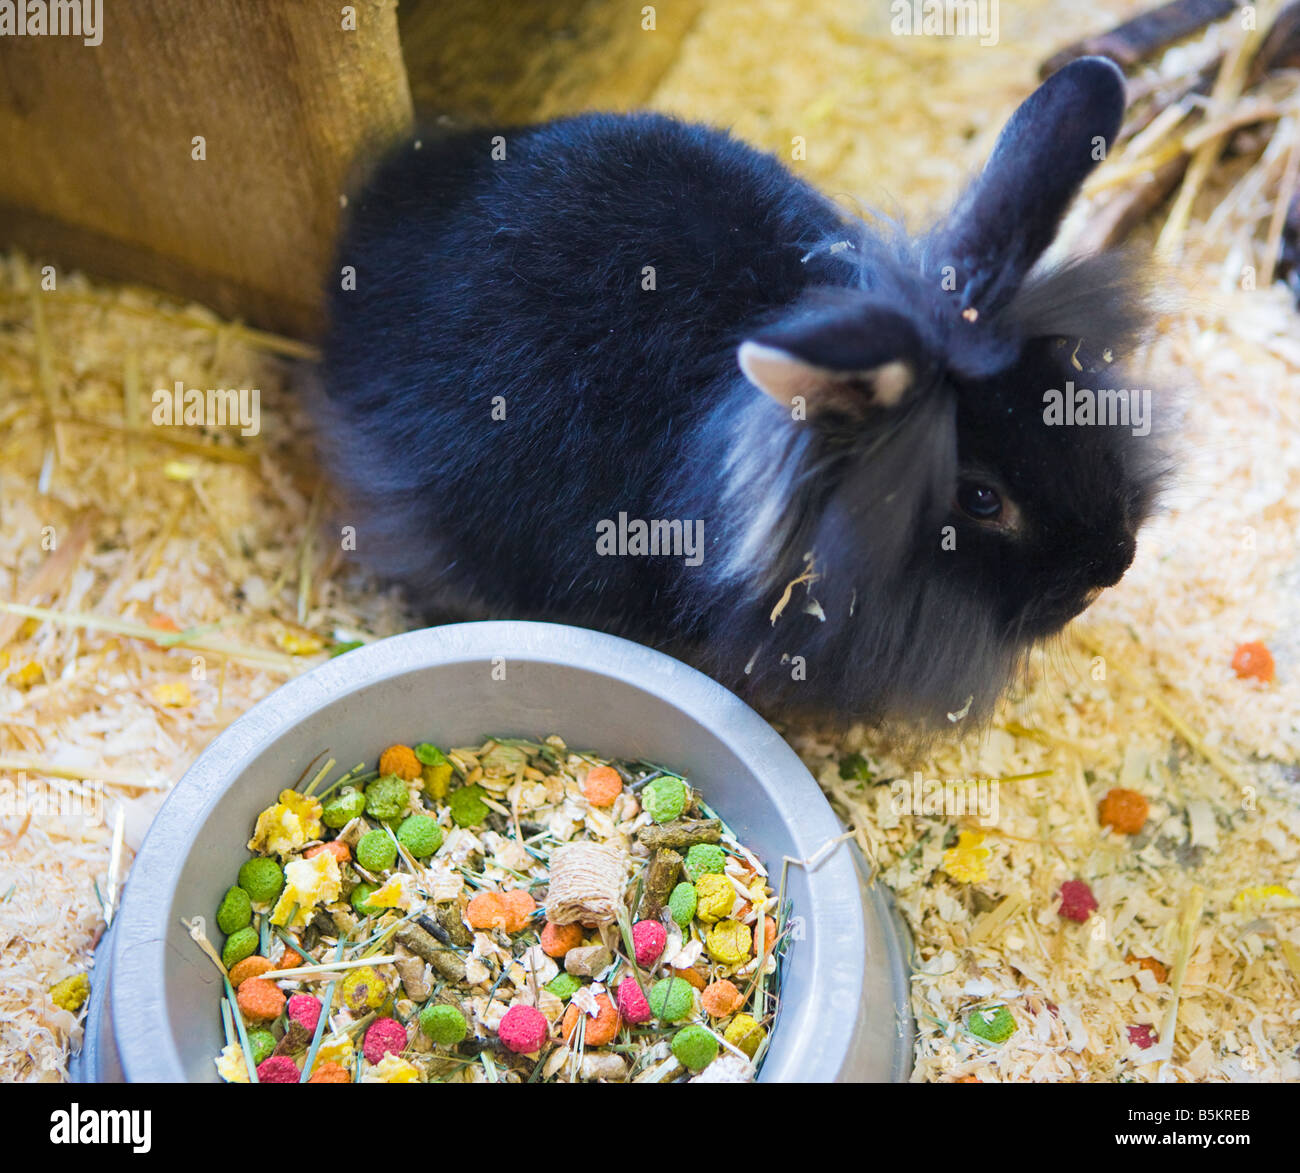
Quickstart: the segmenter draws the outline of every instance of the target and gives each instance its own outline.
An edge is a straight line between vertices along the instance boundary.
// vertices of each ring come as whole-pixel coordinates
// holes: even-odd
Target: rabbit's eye
[[[1003,510],[1003,501],[998,492],[987,485],[969,481],[963,481],[958,485],[957,496],[957,504],[962,511],[974,519],[981,521],[996,521],[1001,517]]]

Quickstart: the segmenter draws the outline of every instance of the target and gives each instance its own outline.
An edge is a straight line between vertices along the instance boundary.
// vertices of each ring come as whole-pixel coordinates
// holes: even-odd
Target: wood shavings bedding
[[[118,810],[124,812],[125,869],[171,783],[223,727],[315,657],[288,654],[286,637],[298,632],[390,634],[407,626],[392,595],[371,590],[349,601],[347,580],[336,575],[316,577],[301,624],[298,620],[299,555],[313,482],[301,421],[281,394],[287,368],[199,307],[178,307],[137,289],[103,289],[64,273],[42,306],[51,391],[39,386],[39,349],[30,311],[37,268],[15,256],[0,260],[0,561],[4,602],[42,607],[65,618],[57,623],[0,613],[12,632],[0,647],[0,937],[7,973],[0,987],[0,1080],[64,1078],[68,1044],[80,1042],[76,1016],[56,1007],[46,991],[57,981],[87,968],[93,944],[102,932],[112,832]],[[140,372],[134,418],[148,422],[153,387],[258,386],[261,390],[261,434],[247,439],[220,426],[205,430],[202,442],[245,460],[213,459],[168,443],[130,442],[118,431],[127,415],[122,390],[128,362]],[[82,613],[168,636],[186,628],[213,625],[206,638],[256,650],[265,661],[168,647],[81,624]],[[84,521],[91,535],[75,560],[33,597],[24,589]],[[67,819],[49,811],[72,793],[83,805],[63,805]],[[56,419],[105,422],[48,424],[51,401]],[[196,440],[193,428],[176,430],[187,444]]]

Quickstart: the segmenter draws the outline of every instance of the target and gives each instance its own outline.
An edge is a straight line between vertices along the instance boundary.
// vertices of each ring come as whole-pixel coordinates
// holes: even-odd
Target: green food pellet
[[[380,915],[387,910],[385,909],[367,904],[368,897],[377,890],[376,886],[368,883],[363,882],[357,884],[352,890],[349,896],[350,903],[356,912],[363,916]]]
[[[325,826],[334,829],[340,829],[353,819],[360,816],[366,810],[366,797],[365,793],[348,786],[324,804],[321,817]]]
[[[483,800],[486,792],[476,784],[462,787],[451,793],[447,800],[451,815],[458,826],[471,827],[481,825],[488,817],[490,810]]]
[[[703,874],[721,874],[725,872],[726,855],[721,847],[713,844],[695,844],[688,851],[683,865],[686,873],[692,881],[697,881]]]
[[[380,872],[393,866],[397,855],[397,846],[384,830],[373,830],[364,835],[357,844],[355,853],[358,864],[370,872]]]
[[[582,984],[579,978],[565,971],[562,971],[543,987],[561,1000],[567,1000],[579,989]]]
[[[284,876],[282,868],[275,860],[263,856],[246,861],[241,867],[238,874],[238,885],[245,890],[251,900],[259,904],[269,904],[277,899],[284,885]]]
[[[682,1065],[694,1071],[700,1071],[715,1059],[719,1050],[718,1042],[712,1033],[701,1025],[690,1025],[677,1032],[671,1043],[671,1051]]]
[[[429,766],[441,765],[449,761],[439,748],[430,743],[420,743],[414,747],[415,757],[423,764]]]
[[[419,1025],[422,1032],[437,1045],[451,1046],[461,1041],[468,1032],[468,1026],[463,1015],[456,1007],[446,1004],[431,1004],[424,1007],[419,1016]]]
[[[642,794],[642,804],[657,824],[667,822],[680,816],[685,808],[687,795],[685,783],[679,778],[667,776],[655,779],[646,785]]]
[[[693,986],[683,978],[674,977],[658,980],[651,986],[648,997],[649,1007],[654,1015],[664,1021],[671,1022],[679,1021],[690,1013],[694,1005]]]
[[[695,916],[698,904],[698,896],[694,884],[687,882],[682,882],[675,887],[669,897],[668,906],[674,920],[681,928],[685,929]]]
[[[839,761],[839,775],[842,780],[871,781],[872,775],[869,764],[864,756],[860,753],[854,752]]]
[[[403,821],[397,832],[398,841],[414,858],[421,859],[431,855],[439,849],[443,840],[443,831],[435,819],[426,815],[412,815]]]
[[[248,1032],[248,1040],[252,1053],[255,1067],[261,1063],[270,1056],[276,1045],[276,1040],[273,1034],[264,1030],[256,1030]]]
[[[994,1043],[1002,1043],[1011,1037],[1017,1029],[1015,1019],[1004,1005],[971,1012],[966,1024],[971,1033],[981,1038]]]
[[[227,890],[216,913],[216,923],[223,933],[230,934],[249,925],[253,916],[249,894],[243,887],[235,886]]]
[[[394,773],[382,777],[370,783],[365,792],[365,811],[371,817],[380,821],[389,821],[399,818],[409,803],[409,793],[405,782]]]
[[[223,947],[221,956],[223,965],[229,969],[242,960],[254,954],[260,945],[259,933],[250,926],[239,929],[228,937]]]

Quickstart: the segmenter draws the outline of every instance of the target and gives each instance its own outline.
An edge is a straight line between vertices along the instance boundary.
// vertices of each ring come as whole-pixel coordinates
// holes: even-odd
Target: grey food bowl
[[[842,830],[812,777],[777,733],[739,699],[700,673],[662,654],[611,636],[564,626],[517,622],[483,622],[431,628],[381,641],[331,661],[281,687],[218,737],[179,782],[154,821],[130,874],[119,915],[99,950],[86,1041],[73,1073],[85,1080],[214,1081],[213,1058],[224,1044],[218,1010],[219,974],[186,933],[180,918],[202,913],[208,922],[241,861],[254,818],[325,749],[344,767],[375,758],[391,742],[473,745],[486,735],[562,736],[572,746],[620,757],[647,759],[683,772],[777,875],[784,855],[808,859]],[[898,1081],[910,1071],[912,1034],[902,933],[882,888],[865,886],[860,855],[846,843],[836,847],[813,871],[791,866],[788,892],[803,930],[787,957],[782,1011],[761,1073],[762,1081]]]

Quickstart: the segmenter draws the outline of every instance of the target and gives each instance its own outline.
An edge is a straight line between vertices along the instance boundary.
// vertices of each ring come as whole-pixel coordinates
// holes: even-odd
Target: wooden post
[[[222,314],[304,338],[317,333],[340,207],[357,161],[411,127],[411,101],[399,41],[394,0],[106,0],[101,45],[88,47],[79,36],[0,36],[0,246],[19,247],[35,258],[113,278],[137,281],[204,302]]]

